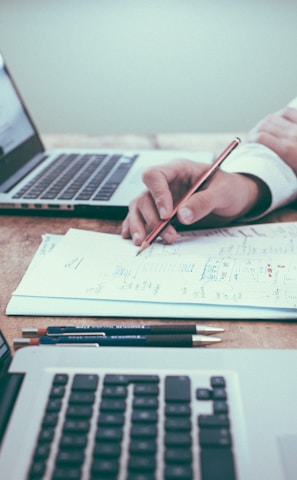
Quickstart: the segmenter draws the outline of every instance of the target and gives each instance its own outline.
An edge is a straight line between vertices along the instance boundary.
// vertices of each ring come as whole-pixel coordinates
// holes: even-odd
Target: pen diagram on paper
[[[120,236],[71,229],[46,256],[24,277],[15,294],[35,297],[70,298],[137,302],[232,305],[286,308],[297,308],[296,284],[297,280],[297,233],[291,225],[287,230],[279,231],[274,237],[265,235],[265,227],[260,226],[252,232],[251,227],[241,228],[243,232],[232,235],[232,229],[220,229],[217,235],[205,235],[189,233],[182,234],[177,244],[169,246],[156,242],[136,258],[137,248],[131,242],[122,240]],[[267,226],[268,234],[271,226]]]

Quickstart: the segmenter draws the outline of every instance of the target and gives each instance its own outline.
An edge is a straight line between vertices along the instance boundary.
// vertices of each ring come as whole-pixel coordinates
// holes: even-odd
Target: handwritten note
[[[120,236],[95,232],[71,229],[59,241],[25,276],[13,295],[15,297],[66,299],[118,302],[129,302],[132,308],[137,304],[204,305],[253,307],[287,309],[297,310],[297,228],[295,223],[282,223],[189,232],[181,233],[177,243],[169,246],[159,241],[136,257],[138,249],[129,241],[123,240]]]

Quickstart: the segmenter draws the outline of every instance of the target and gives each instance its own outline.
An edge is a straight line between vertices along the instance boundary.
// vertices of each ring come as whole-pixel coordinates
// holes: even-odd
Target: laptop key
[[[189,377],[183,376],[167,376],[165,380],[165,398],[166,402],[190,402],[190,382]]]
[[[218,414],[216,415],[199,415],[198,418],[198,425],[201,427],[207,427],[209,428],[214,427],[218,427],[216,428],[222,427],[229,428],[230,424],[228,416],[225,414]]]
[[[165,480],[192,480],[193,476],[193,473],[191,465],[167,465],[165,469]],[[219,478],[223,480],[224,476]]]
[[[98,376],[96,375],[92,375],[78,374],[74,376],[72,387],[73,392],[74,391],[95,391],[97,387],[98,381]]]
[[[77,468],[71,468],[73,467],[67,468],[60,467],[55,470],[51,479],[52,480],[80,480],[81,478],[81,469]]]
[[[192,456],[191,449],[187,448],[183,448],[178,446],[178,447],[167,448],[165,454],[165,461],[167,464],[170,463],[179,463],[177,464],[186,463],[191,463],[192,461]]]
[[[129,471],[133,471],[148,472],[154,471],[155,469],[156,460],[154,455],[140,455],[134,454],[136,455],[131,455],[129,459],[129,466],[128,464]]]
[[[108,442],[104,443],[102,442],[98,442],[100,443],[96,443],[93,451],[93,455],[94,457],[103,458],[120,458],[121,448],[120,444],[112,442]]]
[[[74,432],[75,433],[67,432],[68,433],[63,432],[60,443],[60,446],[64,449],[84,449],[87,443],[87,433],[78,435]]]
[[[200,454],[201,466],[201,480],[216,480],[221,479],[236,480],[235,470],[233,456],[231,449],[203,449]]]
[[[199,442],[202,447],[231,447],[231,436],[229,430],[224,428],[220,429],[210,428],[212,429],[200,429],[199,436]]]

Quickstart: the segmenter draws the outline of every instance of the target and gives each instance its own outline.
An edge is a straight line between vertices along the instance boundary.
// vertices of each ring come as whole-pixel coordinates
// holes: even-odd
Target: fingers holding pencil
[[[207,217],[221,207],[221,200],[217,194],[217,187],[225,183],[226,177],[229,181],[232,175],[221,171],[217,171],[220,165],[237,146],[241,140],[236,137],[215,160],[211,165],[207,165],[186,160],[176,160],[169,164],[151,168],[144,173],[143,178],[148,190],[131,202],[129,208],[129,212],[122,225],[122,238],[132,238],[135,245],[141,246],[141,252],[160,235],[166,243],[174,243],[178,234],[171,222],[176,218],[181,223],[189,225]],[[226,213],[220,209],[223,216],[237,215],[236,202],[229,202]],[[211,181],[211,188],[204,190],[207,183],[215,173],[215,177]],[[230,206],[235,211],[227,211]],[[198,190],[199,194],[195,195]],[[223,189],[223,197],[225,193]]]

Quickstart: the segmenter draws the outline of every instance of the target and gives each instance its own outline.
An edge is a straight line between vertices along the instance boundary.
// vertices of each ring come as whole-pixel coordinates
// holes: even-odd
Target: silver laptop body
[[[45,417],[45,410],[53,379],[57,373],[59,378],[66,374],[69,380],[65,388],[67,396],[76,373],[99,377],[94,410],[97,415],[92,426],[85,449],[85,462],[79,478],[105,478],[105,476],[91,476],[92,468],[114,468],[116,458],[100,460],[100,448],[96,461],[91,459],[96,442],[100,440],[102,449],[110,444],[110,437],[103,442],[97,430],[100,418],[100,404],[112,405],[112,388],[121,393],[122,384],[115,387],[110,380],[106,388],[104,379],[114,376],[121,382],[129,376],[130,380],[126,386],[128,408],[125,414],[122,442],[123,450],[118,466],[118,476],[109,478],[127,479],[127,469],[132,468],[131,478],[167,478],[167,470],[175,472],[177,478],[231,480],[296,480],[297,417],[296,412],[297,384],[296,373],[297,350],[241,349],[106,348],[62,347],[27,347],[17,352],[10,367],[10,374],[25,374],[0,450],[0,465],[1,477],[13,480],[22,480],[28,478],[36,450],[36,441],[41,436],[40,425]],[[158,432],[154,457],[154,476],[144,476],[151,467],[145,463],[144,453],[136,458],[136,464],[130,465],[129,455],[131,440],[128,435],[133,403],[133,389],[141,388],[137,383],[139,376],[158,376],[158,390],[161,397],[156,412],[159,417]],[[186,379],[189,384],[192,445],[170,445],[176,441],[175,435],[181,435],[180,442],[184,442],[185,434],[179,420],[174,428],[177,417],[169,418],[169,436],[164,430],[167,425],[167,410],[183,415],[184,402],[182,382]],[[56,432],[44,475],[37,478],[54,478],[55,464],[59,449],[59,437],[63,424],[61,411]],[[172,404],[168,407],[163,404],[167,376],[179,382],[180,398],[170,398]],[[171,457],[165,467],[166,441],[176,454],[191,452],[190,470],[184,470],[185,464]],[[218,418],[229,416],[229,426],[198,427],[200,420],[212,418],[216,400]],[[202,477],[200,460],[207,461],[213,452],[214,457],[210,464],[204,466],[207,475]],[[229,463],[225,474],[220,465],[228,447]],[[137,444],[140,449],[152,444],[142,436]],[[144,415],[145,428],[142,432],[145,436],[151,421]],[[153,393],[151,384],[144,395],[148,399]],[[133,471],[138,462],[143,462],[143,470]],[[105,387],[108,393],[105,399],[100,398]],[[230,454],[234,463],[230,474]],[[219,383],[224,378],[225,388]],[[67,455],[59,461],[67,461]],[[191,471],[190,478],[185,472]]]
[[[80,215],[97,215],[122,218],[126,213],[129,202],[144,189],[141,177],[143,171],[150,166],[168,162],[176,158],[185,157],[196,161],[209,163],[214,157],[210,152],[183,152],[155,150],[130,151],[69,149],[46,151],[36,128],[7,67],[0,53],[0,209],[33,212],[59,212]]]

